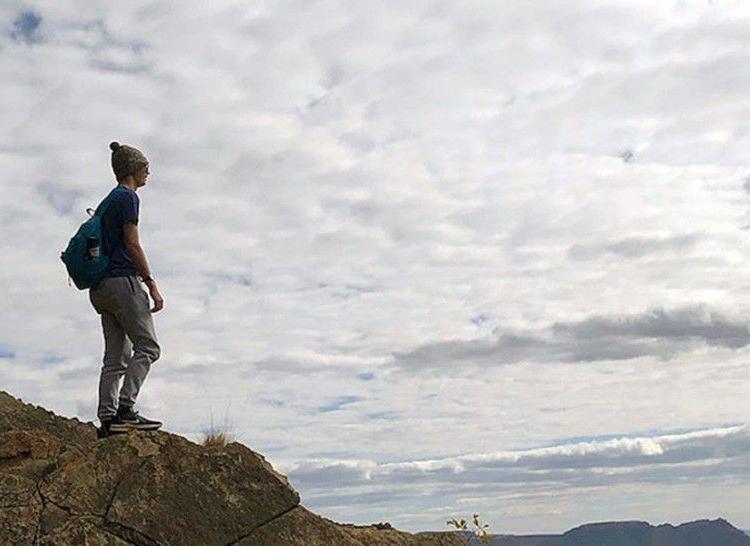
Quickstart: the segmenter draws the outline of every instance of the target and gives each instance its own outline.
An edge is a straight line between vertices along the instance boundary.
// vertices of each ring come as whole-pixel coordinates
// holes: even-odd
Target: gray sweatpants
[[[100,420],[112,417],[116,412],[118,406],[133,406],[152,363],[160,357],[160,347],[156,338],[148,295],[141,286],[136,276],[124,276],[122,277],[105,277],[96,287],[89,289],[89,298],[93,307],[101,317],[105,347],[99,385],[99,400],[97,414]],[[124,381],[120,389],[120,380],[124,375]]]

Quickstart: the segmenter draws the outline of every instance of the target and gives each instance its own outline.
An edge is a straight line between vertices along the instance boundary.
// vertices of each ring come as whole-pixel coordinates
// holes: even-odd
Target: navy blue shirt
[[[105,277],[115,277],[136,275],[137,271],[134,264],[125,247],[123,235],[123,227],[125,223],[132,222],[137,225],[139,213],[139,199],[135,192],[124,186],[120,186],[114,190],[114,196],[107,209],[102,216],[101,224],[102,228],[103,250],[109,257],[109,261]]]

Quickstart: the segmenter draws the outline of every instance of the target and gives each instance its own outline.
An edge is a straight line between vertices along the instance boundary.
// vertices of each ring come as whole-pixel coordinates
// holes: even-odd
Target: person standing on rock
[[[100,438],[130,430],[157,430],[163,423],[140,416],[134,408],[136,399],[153,362],[160,358],[160,347],[156,337],[152,314],[164,308],[164,300],[152,275],[143,249],[139,240],[138,224],[140,200],[135,192],[145,185],[149,172],[149,162],[141,151],[133,147],[112,142],[110,148],[112,152],[111,163],[117,182],[112,199],[101,217],[103,251],[110,259],[103,279],[89,290],[89,299],[95,310],[101,317],[105,348],[99,383],[99,394],[97,414],[101,426],[96,433]],[[141,283],[146,285],[155,306],[150,308],[149,298]]]

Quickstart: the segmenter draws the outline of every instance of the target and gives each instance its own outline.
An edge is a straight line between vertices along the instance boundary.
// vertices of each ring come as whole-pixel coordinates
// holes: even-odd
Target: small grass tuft
[[[237,441],[237,436],[234,425],[230,421],[227,414],[224,418],[224,424],[220,426],[214,425],[213,412],[211,412],[209,426],[203,432],[203,437],[201,441],[201,446],[209,448],[221,448],[226,446],[230,443]]]
[[[233,434],[222,430],[210,430],[205,432],[202,440],[201,445],[209,448],[224,447],[236,439]]]

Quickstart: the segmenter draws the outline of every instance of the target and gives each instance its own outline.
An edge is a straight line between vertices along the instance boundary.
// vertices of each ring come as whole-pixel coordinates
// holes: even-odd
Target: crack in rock
[[[136,546],[161,546],[161,543],[151,537],[136,529],[117,522],[105,519],[102,525],[102,530]]]
[[[109,513],[113,505],[120,487],[126,478],[141,471],[144,466],[153,456],[147,456],[140,462],[135,470],[129,470],[122,475],[115,485],[104,514],[102,518],[102,530],[136,546],[157,546],[161,543],[139,530],[108,518]]]
[[[104,527],[100,527],[100,530],[104,533],[108,535],[110,535],[119,539],[124,542],[125,542],[134,546],[139,546],[138,543],[132,542],[127,538],[123,536],[121,536],[111,531]]]
[[[119,489],[124,480],[128,477],[141,471],[143,467],[148,461],[152,457],[147,457],[139,463],[136,469],[131,471],[131,469],[126,470],[118,480],[113,488],[111,496],[109,500],[103,516],[103,520],[107,520],[107,518],[115,499]]]
[[[87,514],[76,514],[71,507],[65,506],[61,504],[47,496],[43,493],[39,484],[37,484],[37,491],[42,503],[42,513],[46,509],[47,503],[51,504],[67,513],[69,516],[73,517],[83,515]]]
[[[119,488],[126,478],[141,470],[151,457],[147,457],[134,468],[130,467],[122,474],[114,486],[104,513],[79,513],[71,507],[56,501],[43,493],[42,486],[50,474],[35,484],[36,491],[41,503],[34,538],[34,544],[39,544],[42,539],[42,520],[48,505],[53,505],[68,514],[68,520],[56,531],[63,531],[75,523],[81,518],[95,518],[100,520],[99,529],[135,546],[160,546],[159,542],[138,530],[118,522],[108,519],[108,515],[116,498]],[[71,495],[69,490],[62,501],[66,499]],[[34,492],[28,497],[33,498]]]
[[[236,539],[228,543],[226,546],[232,546],[247,538],[251,535],[257,530],[266,525],[283,516],[287,514],[299,506],[299,504],[295,504],[289,508],[263,521],[255,526],[249,531]]]

